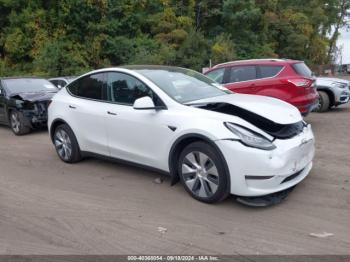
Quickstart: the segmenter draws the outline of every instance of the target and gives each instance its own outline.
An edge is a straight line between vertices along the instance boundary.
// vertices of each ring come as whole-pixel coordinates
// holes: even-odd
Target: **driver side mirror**
[[[0,87],[0,97],[5,95],[4,94],[4,93],[2,89]]]
[[[165,109],[165,107],[163,106],[155,106],[154,102],[153,101],[149,96],[144,96],[146,97],[143,97],[136,99],[133,105],[133,108],[136,110],[154,110]]]

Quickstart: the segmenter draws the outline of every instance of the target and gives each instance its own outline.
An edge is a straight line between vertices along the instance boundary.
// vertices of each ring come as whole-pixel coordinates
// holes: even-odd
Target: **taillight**
[[[314,82],[314,81],[306,79],[289,79],[288,82],[293,84],[297,87],[302,87],[306,88],[311,86]]]

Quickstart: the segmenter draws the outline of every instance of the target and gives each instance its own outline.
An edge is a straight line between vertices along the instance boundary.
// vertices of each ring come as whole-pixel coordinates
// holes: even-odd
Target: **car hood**
[[[336,78],[322,77],[318,77],[316,81],[316,83],[318,82],[327,81],[332,82],[336,82],[348,84],[350,82],[347,80]]]
[[[20,93],[16,93],[10,94],[10,98],[26,101],[33,102],[38,102],[51,100],[52,98],[56,93],[57,92],[22,92]]]
[[[297,108],[281,100],[269,97],[263,96],[254,95],[236,94],[230,94],[221,96],[198,100],[186,104],[189,105],[194,105],[217,104],[229,104],[244,110],[240,114],[251,113],[258,115],[275,123],[284,125],[296,123],[302,121],[302,117],[300,113]],[[244,118],[242,115],[240,117]]]

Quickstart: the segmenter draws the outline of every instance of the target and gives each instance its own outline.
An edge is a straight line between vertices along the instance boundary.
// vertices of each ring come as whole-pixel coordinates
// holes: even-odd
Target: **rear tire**
[[[318,105],[315,111],[321,113],[328,111],[330,107],[330,98],[326,92],[322,91],[318,91],[319,95]]]
[[[55,147],[57,153],[61,160],[67,163],[74,163],[79,162],[82,158],[80,150],[79,145],[73,131],[72,130],[67,124],[62,124],[57,127],[54,131],[53,140]]]
[[[182,183],[186,191],[194,198],[202,202],[209,203],[215,203],[223,200],[229,195],[229,174],[227,174],[225,167],[225,163],[223,159],[222,160],[218,151],[212,146],[204,142],[194,142],[185,147],[179,156],[178,165],[178,172]]]
[[[30,133],[31,130],[30,127],[26,126],[24,122],[24,118],[23,114],[17,111],[18,110],[14,110],[10,112],[10,116],[9,123],[10,121],[10,126],[12,130],[15,135],[20,136]]]

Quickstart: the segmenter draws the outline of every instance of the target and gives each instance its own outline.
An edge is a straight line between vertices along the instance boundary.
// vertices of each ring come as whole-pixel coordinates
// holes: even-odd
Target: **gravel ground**
[[[307,119],[313,126],[317,142],[316,156],[312,172],[289,196],[283,203],[269,208],[249,208],[236,203],[232,197],[217,205],[208,205],[193,200],[184,190],[180,184],[170,187],[168,178],[162,183],[154,183],[159,174],[132,167],[95,159],[89,159],[74,165],[65,164],[59,160],[49,140],[47,133],[43,131],[22,137],[15,137],[7,127],[0,127],[0,254],[184,254],[350,254],[350,111],[350,104],[323,114],[311,114]],[[319,234],[324,232],[334,234],[327,237],[311,236],[311,233]]]

